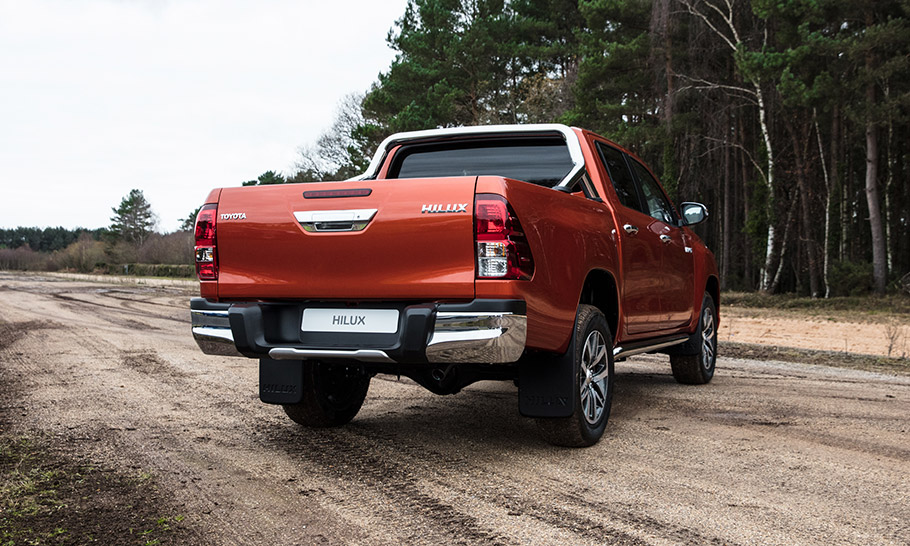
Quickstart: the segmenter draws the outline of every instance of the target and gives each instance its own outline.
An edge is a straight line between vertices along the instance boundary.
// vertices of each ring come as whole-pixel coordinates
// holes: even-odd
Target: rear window
[[[475,139],[452,142],[424,144],[410,144],[403,146],[394,159],[388,174],[388,178],[423,178],[490,175],[506,177],[549,187],[555,186],[569,173],[573,165],[566,143],[560,138],[539,137],[535,138],[511,137],[507,139]]]

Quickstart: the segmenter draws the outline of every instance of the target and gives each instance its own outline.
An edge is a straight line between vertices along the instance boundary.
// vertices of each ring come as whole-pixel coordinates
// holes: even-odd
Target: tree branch
[[[747,149],[742,145],[738,143],[731,143],[727,141],[711,137],[700,137],[706,141],[716,143],[720,145],[707,151],[708,152],[725,147],[735,148],[740,150],[747,156],[749,160],[760,174],[766,186],[768,182],[767,177],[760,165],[753,156],[748,149]]]
[[[723,90],[734,94],[738,93],[744,95],[747,100],[753,104],[758,105],[756,90],[738,86],[722,84],[705,80],[701,78],[695,78],[682,74],[676,74],[680,78],[692,82],[699,85],[689,85],[681,87],[675,90],[674,93],[680,93],[683,91],[692,89],[699,90]]]
[[[734,40],[732,40],[719,30],[715,24],[711,22],[707,15],[695,7],[695,3],[690,0],[679,0],[687,9],[689,13],[699,18],[719,37],[735,52],[737,49],[737,43],[739,43],[739,38],[732,21],[732,6],[728,1],[729,15],[729,20],[717,6],[709,2],[705,2],[706,5],[719,13],[733,33]]]

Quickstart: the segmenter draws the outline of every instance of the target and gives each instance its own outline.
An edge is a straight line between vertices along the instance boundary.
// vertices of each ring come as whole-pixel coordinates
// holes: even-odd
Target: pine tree
[[[112,207],[112,211],[116,214],[111,218],[110,232],[119,240],[134,244],[138,246],[142,244],[153,231],[157,222],[155,215],[141,190],[133,189],[120,203],[119,207]]]
[[[255,180],[246,181],[242,183],[242,186],[270,185],[277,184],[283,184],[288,181],[280,174],[270,170],[262,174]]]
[[[187,217],[181,221],[179,231],[193,231],[195,228],[195,224],[198,214],[201,209],[201,204]]]

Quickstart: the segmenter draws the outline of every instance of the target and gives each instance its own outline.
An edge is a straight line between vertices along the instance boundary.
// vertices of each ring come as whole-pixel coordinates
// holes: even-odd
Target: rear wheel
[[[593,445],[602,437],[608,420],[612,401],[614,370],[611,333],[603,315],[597,308],[589,305],[580,305],[575,327],[575,339],[574,372],[575,386],[573,390],[575,410],[571,416],[564,418],[543,418],[537,420],[538,427],[543,437],[550,443],[561,446],[574,447],[584,447]]]
[[[700,314],[697,330],[686,344],[687,354],[675,354],[670,357],[671,366],[674,377],[680,384],[705,384],[711,381],[715,371],[717,348],[717,331],[716,308],[711,294],[705,293]]]
[[[370,376],[358,365],[329,364],[319,361],[303,361],[302,402],[295,404],[283,404],[284,411],[295,422],[303,426],[320,428],[341,426],[351,421],[361,408],[369,388]]]

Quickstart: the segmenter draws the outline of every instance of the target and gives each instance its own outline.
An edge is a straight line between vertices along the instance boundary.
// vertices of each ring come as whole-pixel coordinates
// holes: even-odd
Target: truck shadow
[[[383,388],[372,388],[359,415],[348,426],[332,429],[307,429],[284,419],[263,423],[258,437],[273,447],[284,449],[296,456],[311,457],[315,450],[343,451],[373,451],[379,449],[400,453],[411,451],[425,455],[430,452],[445,453],[448,458],[486,453],[491,456],[509,452],[546,451],[557,449],[549,445],[539,436],[535,420],[521,416],[518,411],[518,390],[513,384],[504,382],[480,382],[453,396],[436,396],[413,384],[396,383],[391,395]],[[607,432],[608,437],[616,423],[632,419],[653,406],[666,389],[685,388],[676,384],[671,376],[653,373],[618,373],[615,380],[613,405]]]

